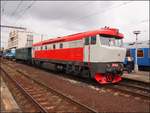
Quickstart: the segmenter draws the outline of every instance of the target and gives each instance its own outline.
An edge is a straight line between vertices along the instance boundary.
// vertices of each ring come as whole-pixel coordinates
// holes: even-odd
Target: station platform
[[[11,112],[10,113],[12,112],[21,113],[21,111],[19,107],[13,97],[7,86],[4,81],[2,77],[0,75],[0,81],[1,85],[0,85],[1,99],[1,107],[0,105],[1,110],[0,108],[1,113]]]
[[[150,72],[143,71],[139,71],[137,72],[133,72],[129,73],[129,74],[125,72],[122,77],[125,78],[129,79],[143,82],[148,83],[150,83]]]

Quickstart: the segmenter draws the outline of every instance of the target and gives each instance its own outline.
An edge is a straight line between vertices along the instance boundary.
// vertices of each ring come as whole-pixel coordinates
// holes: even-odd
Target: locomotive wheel
[[[88,69],[82,69],[81,71],[81,75],[82,77],[91,79],[91,77],[90,70]]]
[[[65,65],[60,65],[56,64],[55,67],[56,71],[59,72],[64,72],[65,71],[64,66]]]
[[[72,64],[67,64],[66,69],[66,73],[69,74],[73,74],[73,68]]]
[[[80,74],[81,69],[80,66],[76,65],[75,64],[73,68],[74,74],[74,75],[79,76]]]

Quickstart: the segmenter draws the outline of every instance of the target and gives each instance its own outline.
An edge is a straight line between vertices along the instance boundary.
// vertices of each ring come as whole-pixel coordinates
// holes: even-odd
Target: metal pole
[[[137,35],[139,34],[136,34],[136,38],[135,47],[136,45],[135,50],[135,66],[134,71],[137,72],[138,72],[138,68],[137,57],[137,42],[138,38]]]
[[[135,48],[135,62],[134,71],[137,72],[138,72],[138,68],[137,57],[137,44],[138,38],[138,34],[140,34],[140,31],[134,31],[132,32],[136,35]]]
[[[41,41],[43,41],[43,34],[41,34]]]

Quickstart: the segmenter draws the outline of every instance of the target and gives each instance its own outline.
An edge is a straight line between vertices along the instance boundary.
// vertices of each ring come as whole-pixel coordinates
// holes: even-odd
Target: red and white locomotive
[[[33,63],[37,64],[41,64],[45,62],[48,62],[54,65],[55,69],[59,71],[65,71],[66,73],[70,73],[75,75],[79,75],[85,77],[89,77],[94,79],[100,83],[102,84],[109,83],[115,83],[120,81],[121,80],[121,76],[123,72],[123,62],[125,57],[126,51],[126,49],[122,47],[122,44],[123,34],[119,33],[119,30],[114,28],[105,27],[97,30],[85,32],[80,33],[67,36],[60,37],[47,40],[37,43],[33,44],[32,51],[32,59]]]

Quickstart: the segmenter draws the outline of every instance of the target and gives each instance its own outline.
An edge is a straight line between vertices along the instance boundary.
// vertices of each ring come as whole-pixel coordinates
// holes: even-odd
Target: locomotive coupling
[[[123,65],[121,64],[115,63],[111,63],[113,64],[107,64],[106,67],[105,71],[106,73],[115,74],[121,74],[123,71]]]

